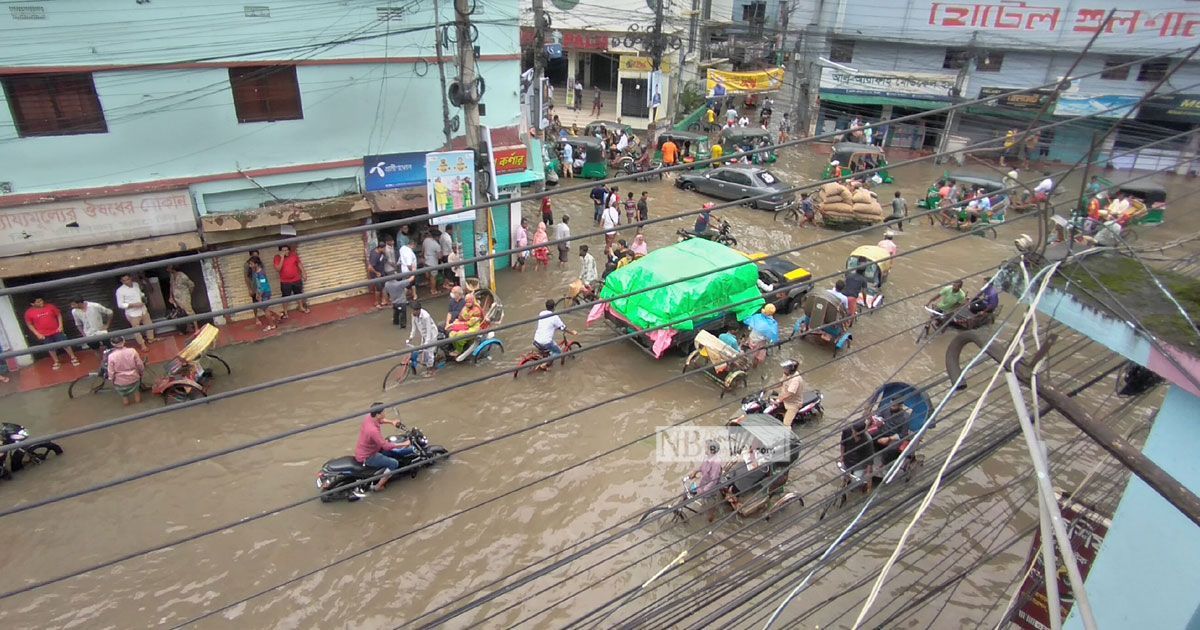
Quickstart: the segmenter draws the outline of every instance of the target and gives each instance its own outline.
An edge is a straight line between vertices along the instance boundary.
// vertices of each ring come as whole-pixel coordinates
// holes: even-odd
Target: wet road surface
[[[8,627],[170,627],[435,521],[436,525],[201,621],[199,626],[392,628],[674,495],[686,465],[655,462],[653,438],[444,521],[452,513],[505,494],[554,471],[724,403],[732,404],[699,422],[716,423],[731,415],[733,398],[719,399],[715,385],[698,374],[456,456],[413,479],[395,479],[387,490],[357,504],[315,502],[12,598],[0,606],[0,622]],[[315,472],[328,459],[352,451],[357,418],[70,500],[4,518],[6,554],[0,559],[0,590],[6,591],[157,545],[314,494]],[[379,384],[393,360],[62,440],[65,456],[0,485],[9,507],[233,446],[362,409],[375,400],[390,400],[508,371],[529,347],[533,325],[501,333],[507,352],[482,366],[453,365],[433,379],[410,381],[385,395]],[[680,374],[682,357],[670,356],[656,362],[626,341],[594,348],[563,369],[513,380],[509,374],[401,405],[396,410],[405,421],[452,451]],[[233,366],[233,376],[219,376],[216,392],[401,348],[406,334],[390,326],[390,313],[374,314],[254,344],[225,348],[220,354]],[[910,300],[862,318],[855,328],[855,347],[872,347],[816,370],[805,378],[825,393],[826,420],[805,432],[828,432],[915,350],[915,332],[897,332],[923,321],[922,303],[928,298]],[[1012,239],[1022,232],[1036,233],[1031,221],[1002,226],[998,240],[971,236],[897,260],[886,289],[890,302],[950,280],[987,271],[1014,253]],[[115,394],[68,400],[65,387],[15,395],[4,399],[5,419],[24,423],[35,435],[77,427],[125,413]],[[563,295],[578,271],[576,254],[567,267],[499,276],[499,291],[509,323],[535,316],[545,299]],[[957,592],[938,624],[974,625],[1019,570],[1027,544],[1015,548]],[[772,214],[743,208],[718,212],[731,222],[744,251],[780,252],[837,234],[826,230],[789,228],[772,220]],[[1007,447],[943,491],[947,506],[985,493],[1028,465],[1021,448]],[[650,575],[669,558],[643,563],[535,620],[540,625],[559,625]],[[1173,203],[1168,225],[1142,230],[1142,244],[1196,232],[1195,183],[1170,180]],[[787,255],[819,276],[840,270],[853,247],[879,241],[882,228]],[[651,191],[651,217],[696,207],[706,200],[669,182],[621,184],[622,190]],[[805,597],[834,593],[856,576],[852,567],[872,571],[892,548],[894,531],[847,561],[847,574],[817,583]],[[912,207],[943,169],[929,164],[894,169],[897,184],[877,189],[883,200],[898,186]],[[515,601],[519,605],[489,622],[511,624],[554,599],[520,600],[518,592],[460,618],[453,623],[464,627]],[[901,372],[900,380],[916,382],[943,371],[942,356],[950,335],[937,339]],[[774,171],[793,185],[814,180],[824,158],[787,151]],[[555,214],[570,213],[575,234],[591,229],[591,203],[582,192],[555,199]],[[896,240],[902,253],[957,233],[914,221]],[[797,357],[806,370],[829,359],[828,349],[805,343],[787,343],[774,357]],[[990,518],[982,508],[953,513],[958,536],[972,537]],[[586,348],[614,336],[602,325],[583,330],[584,311],[566,317]],[[649,227],[647,237],[652,249],[675,241],[674,232],[693,219],[678,219]],[[826,482],[837,474],[828,463],[794,474],[790,483],[798,489]],[[1076,435],[1062,423],[1047,423],[1052,444]],[[1037,512],[1024,505],[1024,521],[1013,521],[1013,529],[1028,525]],[[444,300],[429,304],[436,318],[444,314]],[[931,619],[912,618],[909,627],[924,627]],[[772,363],[761,371],[772,379],[778,377]],[[983,280],[977,275],[966,283],[976,291]],[[587,239],[594,252],[603,239]]]

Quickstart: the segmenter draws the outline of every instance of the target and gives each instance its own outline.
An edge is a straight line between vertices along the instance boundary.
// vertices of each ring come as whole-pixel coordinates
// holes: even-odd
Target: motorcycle
[[[786,411],[783,405],[776,403],[774,399],[777,393],[769,393],[764,390],[743,398],[741,408],[744,414],[764,413],[771,416],[782,422]],[[793,421],[793,427],[817,421],[823,418],[823,396],[819,390],[805,391],[804,400]]]
[[[701,238],[707,240],[714,241],[732,248],[737,246],[737,240],[730,233],[731,227],[727,220],[722,219],[717,230],[710,230],[702,232],[681,228],[677,232],[680,242],[693,238]]]
[[[12,423],[1,423],[0,428],[0,442],[4,445],[20,444],[17,448],[10,451],[0,452],[0,478],[7,479],[11,478],[11,472],[16,472],[24,468],[26,464],[37,464],[47,459],[51,453],[58,455],[63,454],[63,448],[54,442],[50,441],[28,441],[28,432],[23,426]],[[7,470],[4,465],[11,453],[11,462]]]
[[[369,467],[357,462],[353,456],[344,456],[327,461],[317,475],[316,486],[320,494],[321,501],[326,503],[344,499],[353,502],[366,497],[367,484],[358,482],[375,477],[384,471],[384,468]],[[405,434],[389,436],[387,441],[398,446],[407,438],[414,452],[408,455],[397,457],[394,450],[383,453],[399,460],[401,470],[408,468],[411,476],[415,477],[419,468],[430,466],[448,455],[448,450],[438,445],[431,445],[423,433],[417,428],[408,428],[400,425]]]

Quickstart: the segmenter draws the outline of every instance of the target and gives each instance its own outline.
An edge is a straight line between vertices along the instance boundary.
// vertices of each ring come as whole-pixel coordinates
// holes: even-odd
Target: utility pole
[[[664,5],[667,0],[657,0],[655,4],[655,20],[651,42],[652,72],[656,73],[661,71],[662,56],[665,50],[662,31],[662,27],[664,19]],[[658,107],[657,106],[650,108],[650,124],[655,125]],[[649,90],[653,91],[653,78],[647,85]],[[647,95],[648,98],[653,95]]]
[[[544,5],[543,0],[532,0],[532,7],[534,15],[534,49],[533,53],[534,67],[534,76],[533,81],[540,95],[543,88],[543,82],[546,64],[546,53]],[[542,114],[538,111],[537,118],[540,124]],[[572,90],[573,86],[568,85],[566,91]]]
[[[783,56],[786,50],[787,30],[791,12],[789,4],[786,0],[781,0],[779,7],[778,33],[776,43],[776,65],[783,65]],[[793,85],[795,82],[796,78],[793,74]]]
[[[956,77],[953,96],[956,102],[961,102],[963,98],[963,90],[976,65],[976,49],[977,33],[973,33],[967,49],[965,57]],[[940,164],[950,159],[946,154],[949,148],[951,135],[956,132],[961,108],[956,108],[948,111],[942,135],[939,140],[936,150],[939,156],[935,158],[935,163]]]
[[[479,92],[476,85],[476,65],[475,50],[470,19],[475,3],[470,0],[454,0],[457,50],[459,66],[459,81],[463,95],[462,104],[464,115],[464,135],[469,149],[478,151],[482,146],[481,137],[479,103]],[[492,251],[492,225],[490,208],[476,209],[474,225],[476,235],[482,234],[486,235],[482,252],[478,246],[474,248],[476,256],[490,255]],[[477,272],[484,286],[494,287],[494,274],[490,273],[493,264],[490,259],[486,264],[478,265]],[[481,191],[477,191],[477,198],[482,197]],[[477,175],[476,179],[477,185],[480,179]],[[480,243],[477,235],[475,242]]]
[[[445,68],[443,60],[443,34],[440,22],[440,0],[434,0],[435,42],[435,50],[438,61],[438,69],[441,95],[440,99],[443,117],[445,142],[448,149],[452,139],[452,132],[449,105],[447,98],[447,85]]]
[[[794,103],[797,136],[805,136],[814,134],[819,105],[820,78],[822,73],[822,67],[819,62],[819,58],[825,51],[827,38],[823,27],[826,9],[819,4],[815,23],[809,24],[805,31],[802,41],[802,54],[796,69],[803,68],[803,80],[800,85],[801,91],[799,102]],[[794,80],[800,80],[798,75]]]

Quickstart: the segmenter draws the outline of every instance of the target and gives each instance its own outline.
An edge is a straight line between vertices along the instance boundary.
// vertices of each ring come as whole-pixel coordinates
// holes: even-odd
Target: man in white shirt
[[[727,122],[728,126],[733,126],[737,122],[739,117],[737,110],[731,107],[726,111]]]
[[[145,296],[140,286],[134,282],[132,276],[124,274],[121,278],[121,285],[117,288],[115,296],[118,308],[122,309],[131,326],[148,326],[154,324],[144,303]],[[155,335],[152,328],[146,332],[145,338],[141,333],[136,333],[136,339],[143,350],[147,350],[147,339],[151,342],[155,341]]]
[[[431,345],[438,340],[438,327],[429,312],[418,302],[411,303],[412,311],[413,325],[408,338],[408,343],[411,345],[414,338],[418,338],[418,345],[430,346],[412,354],[412,360],[417,361],[427,369],[426,375],[431,375],[436,371],[435,360],[435,348]]]
[[[561,241],[557,245],[560,267],[565,266],[568,261],[570,247],[568,239],[570,239],[569,216],[564,214],[561,218],[560,222],[555,226],[555,231],[554,240]]]
[[[1034,189],[1034,202],[1042,202],[1047,200],[1052,192],[1054,187],[1054,183],[1048,172],[1043,172],[1044,178]]]
[[[545,303],[545,310],[540,312],[533,341],[534,345],[538,350],[551,356],[561,355],[562,351],[555,341],[554,336],[557,331],[564,330],[569,334],[576,334],[574,330],[569,330],[559,316],[555,315],[553,311],[555,300],[549,299]]]
[[[845,285],[844,281],[840,279],[836,281],[834,288],[826,290],[826,295],[840,304],[843,312],[847,312],[849,308],[849,299],[843,292],[845,289]]]
[[[617,236],[617,232],[615,229],[619,222],[619,213],[615,204],[611,200],[617,197],[615,195],[610,195],[610,203],[607,204],[603,212],[601,220],[602,224],[602,228],[606,230],[605,237],[606,248],[611,247]]]
[[[71,301],[71,313],[78,330],[86,337],[107,334],[113,315],[113,311],[102,305],[95,302],[86,301],[79,297]],[[102,354],[106,342],[97,342],[96,346]]]
[[[415,252],[412,248],[410,243],[406,242],[399,248],[399,256],[398,265],[400,273],[406,273],[415,272],[417,265],[417,258]],[[410,293],[413,300],[417,297],[414,278],[414,282],[410,289]]]
[[[627,134],[623,130],[616,146],[617,151],[623,153],[628,147],[629,143],[629,139]]]

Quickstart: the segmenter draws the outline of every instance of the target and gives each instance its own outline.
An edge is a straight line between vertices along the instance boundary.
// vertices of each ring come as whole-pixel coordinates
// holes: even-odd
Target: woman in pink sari
[[[549,248],[545,245],[548,241],[546,222],[539,222],[537,229],[534,235],[532,243],[536,246],[541,245],[533,250],[533,254],[535,259],[535,270],[544,270],[548,268],[549,254]]]

